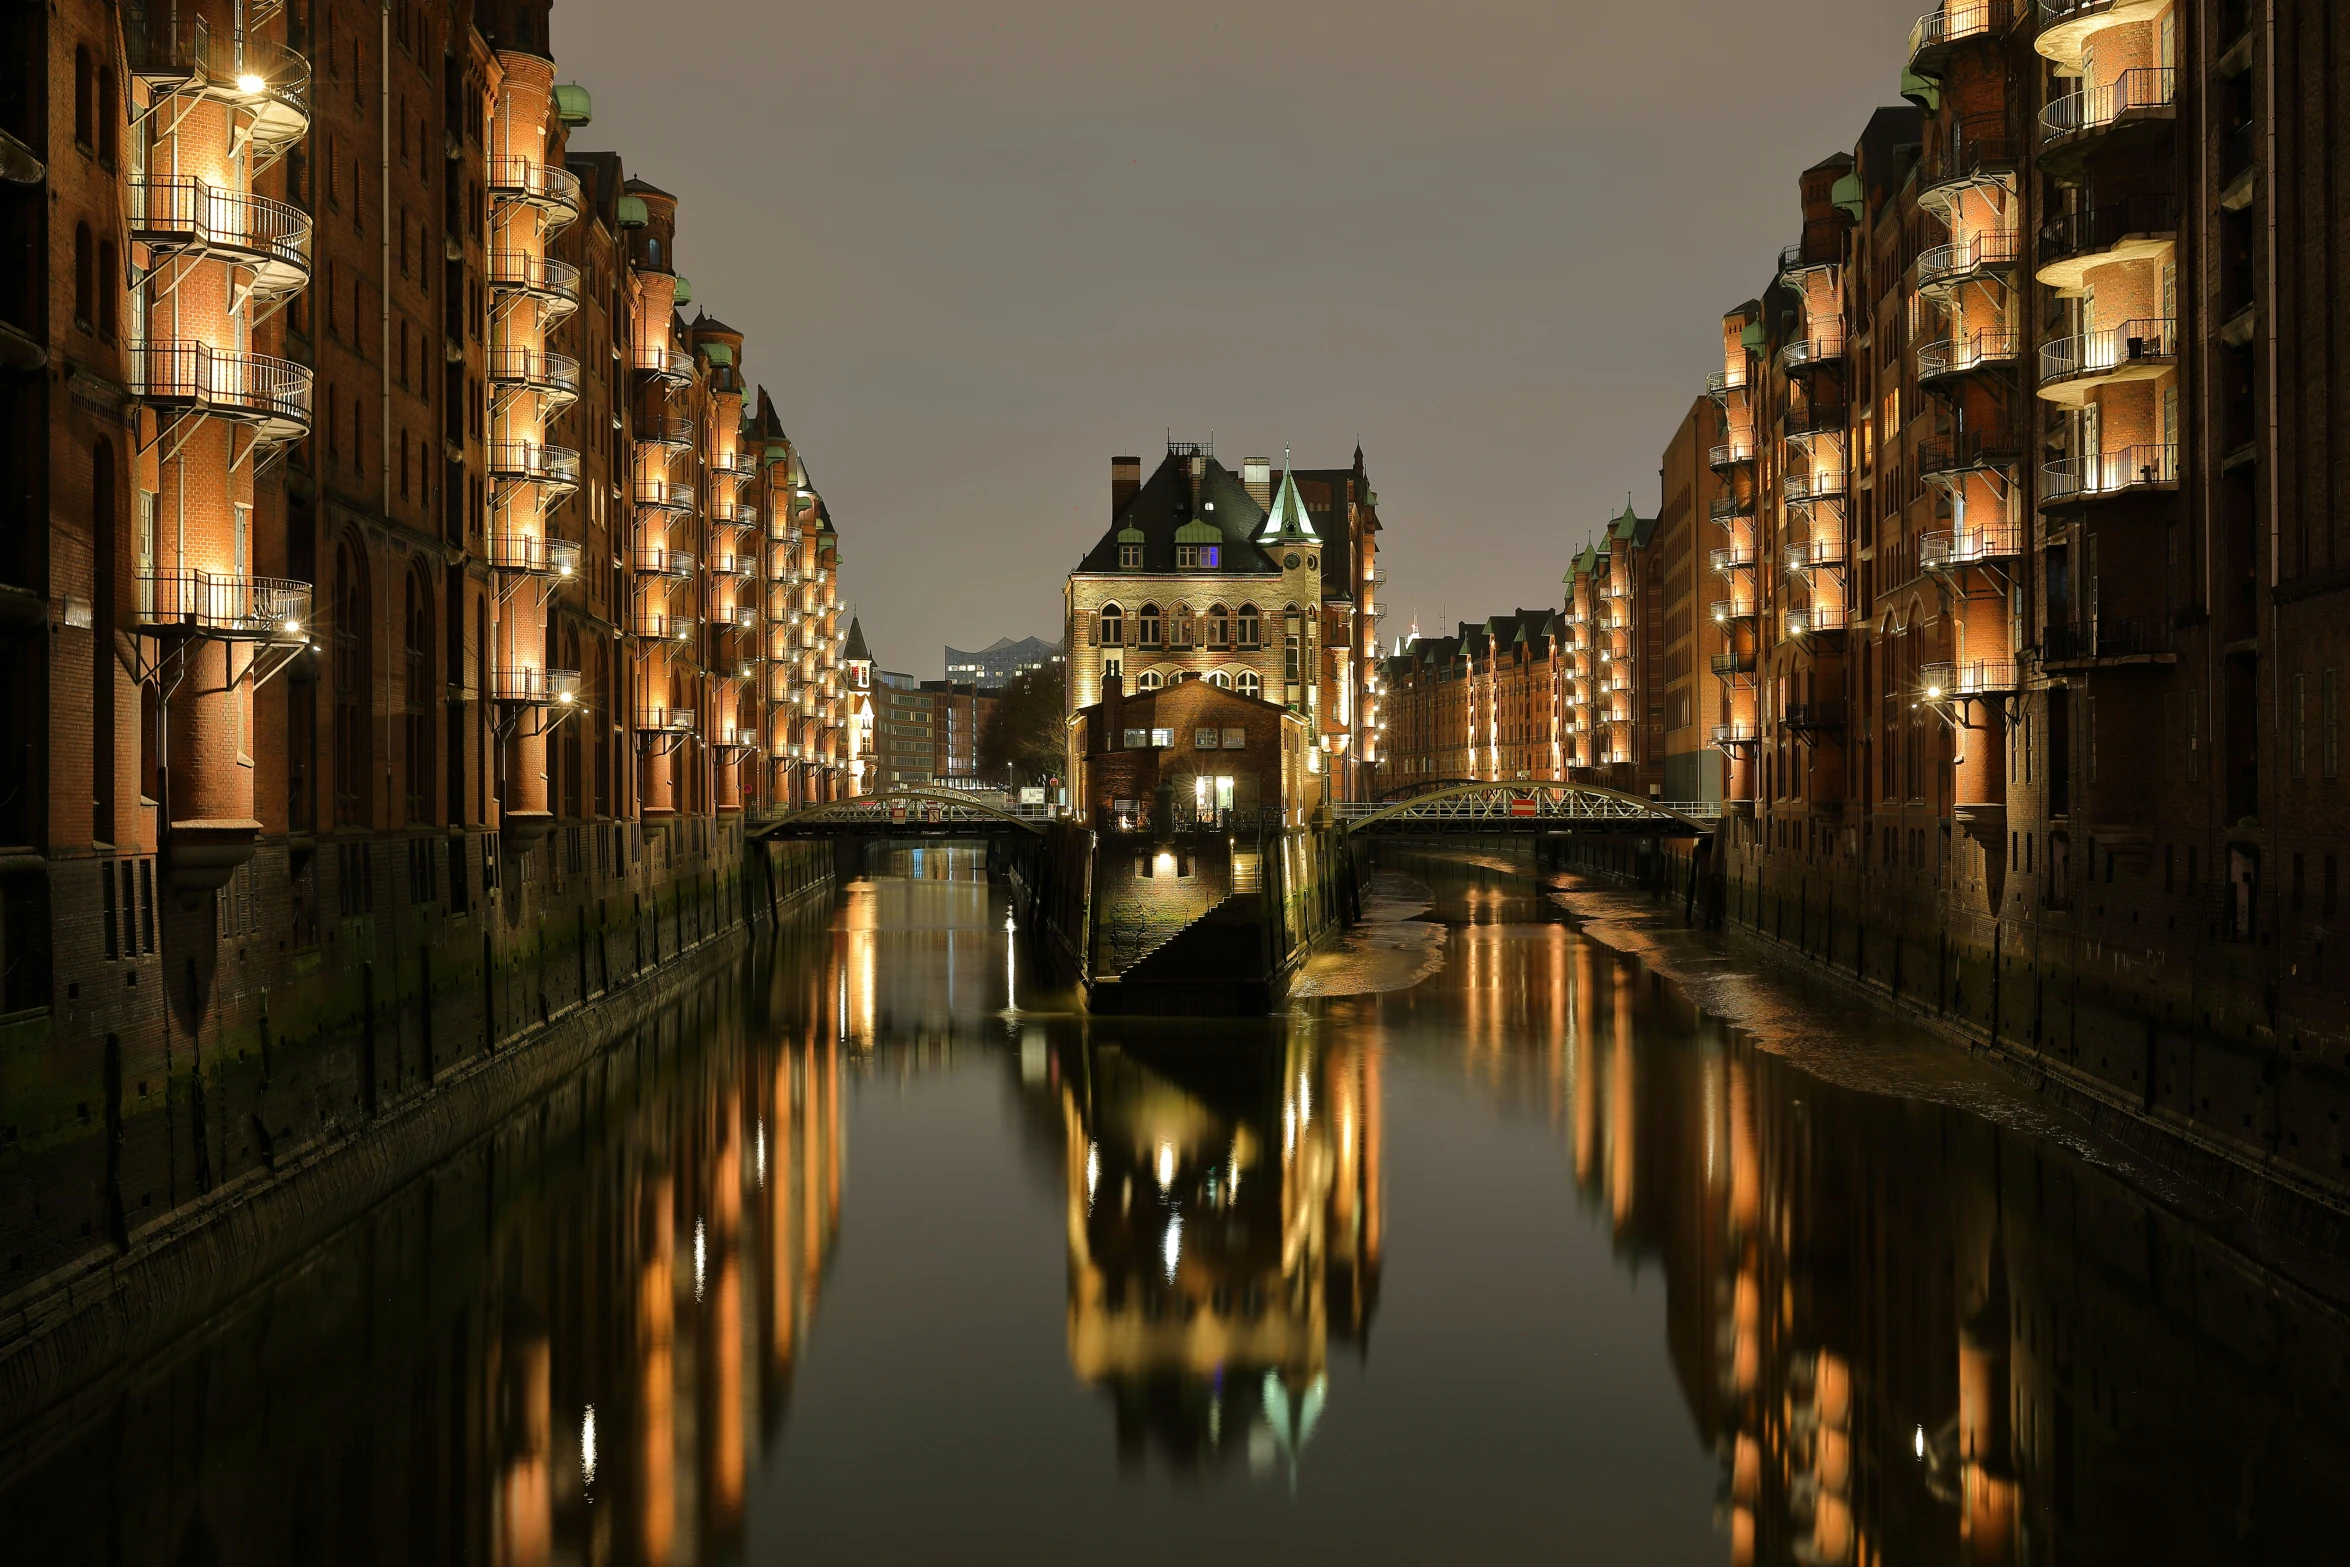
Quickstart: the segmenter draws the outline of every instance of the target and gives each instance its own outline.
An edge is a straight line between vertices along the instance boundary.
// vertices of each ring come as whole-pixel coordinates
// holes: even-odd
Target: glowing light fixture
[[[236,84],[239,91],[249,96],[255,96],[265,92],[267,85],[265,79],[256,72],[247,71],[237,75]]]

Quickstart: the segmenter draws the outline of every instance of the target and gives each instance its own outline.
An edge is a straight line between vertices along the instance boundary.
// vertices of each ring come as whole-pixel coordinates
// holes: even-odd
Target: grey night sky
[[[630,170],[680,196],[679,263],[703,308],[747,333],[746,369],[772,393],[842,531],[846,586],[884,667],[937,678],[942,645],[1057,632],[1059,582],[1107,520],[1108,458],[1210,433],[1226,462],[1291,447],[1311,467],[1345,463],[1359,434],[1381,499],[1390,611],[1384,632],[1554,601],[1568,555],[1626,495],[1654,506],[1659,454],[1718,353],[1718,314],[1762,289],[1779,246],[1797,238],[1797,172],[1855,140],[1873,106],[1893,102],[1915,0],[1196,0],[1183,4],[1114,0],[556,0],[558,74],[592,90],[597,117],[573,145],[620,149]]]

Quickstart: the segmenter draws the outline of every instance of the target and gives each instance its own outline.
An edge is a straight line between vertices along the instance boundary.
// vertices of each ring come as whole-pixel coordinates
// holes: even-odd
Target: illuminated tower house
[[[137,589],[132,611],[161,696],[150,718],[164,767],[152,785],[161,807],[161,846],[169,879],[184,894],[222,886],[253,856],[261,829],[255,783],[255,690],[307,647],[313,586],[261,573],[262,555],[283,558],[283,514],[275,507],[262,537],[256,478],[312,427],[312,371],[257,348],[265,323],[310,281],[311,219],[292,205],[255,192],[255,179],[304,139],[309,129],[310,64],[274,38],[283,30],[274,6],[222,3],[154,9],[125,21],[130,93],[128,134],[117,130],[111,84],[100,112],[108,151],[128,161],[129,319],[116,323],[122,263],[111,239],[76,260],[95,273],[101,335],[124,335],[126,381],[136,400],[139,503],[131,522]],[[93,695],[102,734],[96,760],[112,773],[116,682],[102,679]],[[99,569],[101,660],[110,667],[117,602],[111,561]],[[110,493],[119,481],[110,467],[95,482]],[[115,780],[106,776],[96,796],[112,801]]]
[[[759,750],[758,673],[766,661],[759,608],[757,508],[743,497],[759,476],[757,454],[745,434],[743,335],[713,318],[699,317],[690,329],[700,375],[698,444],[704,470],[703,539],[705,614],[703,653],[707,693],[710,802],[719,813],[741,810],[744,763]]]
[[[1762,378],[1758,354],[1764,339],[1759,302],[1750,302],[1720,319],[1724,366],[1709,377],[1709,394],[1721,409],[1720,438],[1709,450],[1708,461],[1719,488],[1709,516],[1721,535],[1709,555],[1719,593],[1710,613],[1722,632],[1723,647],[1712,655],[1711,671],[1719,683],[1719,703],[1710,731],[1711,743],[1729,759],[1727,799],[1751,803],[1758,794],[1756,776],[1760,731],[1756,674],[1761,643],[1761,586],[1758,580],[1760,485],[1755,467],[1757,410]]]
[[[490,206],[489,499],[490,562],[497,579],[491,655],[500,740],[500,829],[510,842],[527,843],[544,836],[555,823],[548,788],[548,735],[577,705],[579,672],[551,667],[549,595],[580,569],[580,546],[562,536],[557,513],[580,482],[580,454],[547,441],[548,423],[578,395],[579,365],[548,348],[552,330],[579,307],[580,270],[550,255],[551,237],[581,217],[581,182],[549,157],[549,142],[559,139],[553,63],[546,55],[544,7],[536,15],[518,14],[500,35],[498,92],[492,107],[487,181]]]

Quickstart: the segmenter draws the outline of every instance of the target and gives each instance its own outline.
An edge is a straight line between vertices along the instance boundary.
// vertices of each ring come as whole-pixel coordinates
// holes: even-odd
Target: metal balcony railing
[[[2050,102],[2041,113],[2042,141],[2053,142],[2105,130],[2132,113],[2172,110],[2176,105],[2177,71],[2169,67],[2136,67],[2124,71],[2112,84],[2069,94]]]
[[[1752,674],[1756,667],[1756,656],[1754,652],[1733,650],[1712,655],[1710,662],[1712,673],[1719,677]]]
[[[132,73],[158,92],[193,92],[251,115],[250,142],[260,151],[271,156],[309,131],[312,70],[307,58],[282,44],[217,31],[203,18],[151,14],[145,18],[134,12],[124,20],[125,53]]]
[[[1715,600],[1710,607],[1711,618],[1718,623],[1754,618],[1759,612],[1754,602],[1731,599]]]
[[[641,445],[662,447],[670,454],[689,448],[694,442],[694,422],[688,417],[661,415],[637,422],[633,438]]]
[[[1843,468],[1824,468],[1807,471],[1790,472],[1784,476],[1782,483],[1783,498],[1790,506],[1807,506],[1815,503],[1839,500],[1847,493],[1847,476]]]
[[[1718,574],[1740,569],[1750,569],[1757,563],[1756,547],[1750,541],[1715,548],[1710,553],[1709,559],[1712,570]]]
[[[1840,248],[1832,248],[1825,244],[1800,242],[1784,247],[1779,257],[1777,275],[1783,281],[1799,277],[1806,272],[1832,269],[1842,266],[1843,258]]]
[[[574,401],[580,393],[581,367],[577,360],[563,354],[531,349],[500,348],[492,350],[489,356],[489,378],[494,385],[529,390],[564,404]]]
[[[1997,523],[1928,534],[1920,540],[1920,563],[1924,570],[1933,571],[2019,558],[2023,552],[2024,530],[2016,524]]]
[[[1759,743],[1759,728],[1753,722],[1733,722],[1713,724],[1710,731],[1710,744],[1716,748],[1725,749]]]
[[[1726,442],[1712,446],[1709,452],[1709,466],[1717,470],[1753,461],[1756,455],[1756,444],[1751,436],[1737,436]]]
[[[665,545],[639,546],[633,553],[632,562],[634,570],[641,576],[672,578],[690,577],[694,569],[694,557],[691,552],[671,548]]]
[[[2177,322],[2167,319],[2143,318],[2126,321],[2112,328],[2055,340],[2041,345],[2040,383],[2047,385],[2094,377],[2136,377],[2157,373],[2175,363],[2178,351]]]
[[[1920,343],[1917,348],[1917,376],[1923,381],[1971,373],[2012,364],[2020,357],[2022,336],[2013,330],[1989,329],[1963,337]]]
[[[576,218],[584,211],[584,192],[580,181],[566,169],[530,157],[508,156],[488,160],[488,186],[493,201],[518,202],[540,208],[564,223]]]
[[[302,581],[196,570],[141,572],[138,577],[138,622],[143,629],[225,640],[302,643],[309,637],[314,585]]]
[[[634,370],[666,381],[681,382],[691,379],[693,362],[691,354],[663,342],[634,345],[631,352],[631,365]]]
[[[529,482],[555,487],[576,488],[580,480],[581,460],[577,451],[562,447],[535,445],[524,442],[493,442],[487,446],[487,464],[493,479],[511,483]]]
[[[253,424],[265,440],[280,441],[297,439],[312,429],[312,372],[308,367],[267,355],[221,351],[195,339],[143,339],[128,344],[130,388],[137,395],[157,407],[192,411]]]
[[[493,292],[522,294],[565,307],[576,307],[580,300],[581,274],[578,267],[570,263],[521,251],[505,250],[492,252],[488,258],[488,279]]]
[[[273,198],[227,190],[193,177],[153,177],[128,181],[130,237],[165,251],[214,253],[256,269],[256,290],[269,298],[302,286],[310,277],[313,222],[301,209]]]
[[[1748,372],[1743,366],[1735,370],[1726,369],[1713,372],[1708,378],[1707,387],[1708,395],[1718,402],[1725,400],[1730,392],[1746,390],[1748,383]]]
[[[581,674],[575,671],[518,666],[494,669],[492,683],[494,700],[518,705],[567,707],[577,704],[581,688]]]
[[[1797,572],[1842,568],[1846,559],[1845,541],[1839,533],[1790,544],[1785,548],[1785,569]]]
[[[2016,266],[2022,255],[2021,231],[2013,228],[1985,229],[1968,238],[1924,251],[1916,262],[1916,286],[1921,290],[1965,282],[1988,272],[2004,272]]]
[[[1958,188],[2003,180],[2019,168],[2023,145],[2009,131],[2004,115],[1990,113],[1961,117],[1945,127],[1939,136],[1931,136],[1921,165],[1920,199],[1931,204],[1946,200]]]
[[[1840,605],[1822,606],[1816,605],[1807,608],[1790,610],[1784,615],[1785,634],[1791,638],[1840,632],[1847,629],[1850,622],[1848,609]]]
[[[1788,704],[1780,713],[1780,724],[1786,729],[1798,732],[1813,732],[1842,729],[1847,724],[1847,706],[1844,701],[1832,699]]]
[[[2059,461],[2043,466],[2042,499],[2044,503],[2121,494],[2129,491],[2174,486],[2178,481],[2178,448],[2173,444],[2134,445],[2090,456]]]
[[[1972,39],[2001,35],[2012,29],[2020,12],[2028,11],[2031,0],[1947,0],[1914,23],[1909,40],[1909,56],[1913,69],[1934,64],[1939,56],[1954,45]]]
[[[493,569],[516,574],[570,578],[576,575],[582,556],[582,547],[578,542],[519,532],[493,534],[489,541],[489,561]]]
[[[633,482],[631,492],[633,501],[638,505],[676,511],[692,510],[696,485],[690,480],[681,481],[664,476],[639,477]]]
[[[1780,351],[1781,368],[1789,373],[1805,372],[1843,359],[1845,352],[1845,335],[1839,326],[1788,342]]]
[[[1962,431],[1921,441],[1917,448],[1916,466],[1921,477],[1950,479],[1957,475],[1973,471],[2012,468],[2019,459],[2019,444],[2004,432],[1995,429],[1988,431]]]
[[[2175,235],[2180,225],[2178,196],[2172,191],[2139,191],[2121,198],[2060,215],[2042,224],[2038,234],[2038,264],[2044,268],[2115,248],[2131,238]]]
[[[1711,504],[1709,510],[1712,521],[1726,526],[1740,518],[1751,518],[1754,508],[1751,498],[1742,498],[1734,494],[1719,495]]]
[[[1920,670],[1920,693],[1927,703],[2008,694],[2019,689],[2019,667],[2011,657],[1925,664]]]
[[[2174,652],[2172,626],[2167,618],[2102,616],[2091,623],[2047,626],[2043,632],[2041,655],[2043,665],[2076,664],[2104,659],[2141,658]]]
[[[744,577],[753,574],[754,558],[736,551],[722,549],[711,557],[708,567],[713,574],[731,577]]]
[[[695,728],[696,714],[694,709],[657,706],[639,712],[636,727],[642,732],[660,734],[676,734],[689,733]]]

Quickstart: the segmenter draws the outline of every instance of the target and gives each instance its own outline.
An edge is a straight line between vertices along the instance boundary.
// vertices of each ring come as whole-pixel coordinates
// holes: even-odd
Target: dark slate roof
[[[852,622],[844,644],[843,660],[871,662],[872,656],[859,620],[852,615]]]
[[[1280,567],[1252,539],[1268,513],[1249,494],[1242,480],[1211,456],[1203,458],[1203,475],[1195,482],[1188,474],[1189,456],[1172,452],[1120,511],[1076,569],[1090,574],[1119,572],[1119,533],[1130,527],[1142,535],[1144,572],[1174,572],[1176,532],[1196,518],[1214,525],[1223,538],[1222,572],[1277,575]]]

